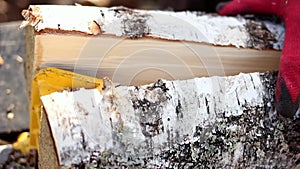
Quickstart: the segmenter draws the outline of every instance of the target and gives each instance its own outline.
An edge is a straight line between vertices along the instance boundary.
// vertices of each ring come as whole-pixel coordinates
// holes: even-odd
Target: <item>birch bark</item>
[[[299,157],[297,153],[297,147],[290,144],[296,140],[286,137],[290,131],[286,128],[293,126],[291,122],[279,120],[274,112],[272,107],[276,74],[272,73],[261,74],[257,73],[252,73],[226,77],[197,78],[181,81],[171,81],[161,80],[149,85],[132,87],[120,86],[115,88],[107,87],[102,93],[95,89],[80,89],[76,91],[65,91],[41,97],[46,111],[55,143],[60,165],[67,166],[121,167],[172,168],[209,168],[213,167],[230,168],[251,168],[255,167],[272,168],[283,168],[289,166],[289,168],[296,168]]]

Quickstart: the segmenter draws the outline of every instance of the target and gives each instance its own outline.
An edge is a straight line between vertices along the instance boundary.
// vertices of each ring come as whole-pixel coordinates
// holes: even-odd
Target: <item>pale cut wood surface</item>
[[[148,38],[144,38],[136,40],[106,36],[98,37],[72,36],[59,34],[43,35],[35,35],[35,50],[34,69],[42,67],[56,67],[73,71],[78,73],[100,78],[107,76],[115,82],[124,85],[140,85],[150,83],[160,78],[171,80],[179,79],[183,80],[196,77],[235,75],[241,72],[247,73],[252,72],[262,72],[278,69],[280,52],[273,50],[265,50],[245,49],[230,47],[213,46],[206,44],[192,42],[174,41],[170,41]]]
[[[149,85],[132,87],[122,86],[114,88],[108,85],[102,93],[95,89],[79,89],[75,91],[66,91],[54,93],[41,97],[49,121],[59,160],[61,166],[109,167],[168,168],[182,168],[186,167],[199,168],[215,167],[228,168],[254,168],[258,166],[265,168],[297,168],[297,161],[300,157],[294,144],[298,142],[289,136],[293,131],[294,122],[282,121],[277,117],[272,106],[273,102],[276,73],[270,73],[262,74],[256,73],[226,77],[198,78],[180,81],[171,81],[161,80]]]

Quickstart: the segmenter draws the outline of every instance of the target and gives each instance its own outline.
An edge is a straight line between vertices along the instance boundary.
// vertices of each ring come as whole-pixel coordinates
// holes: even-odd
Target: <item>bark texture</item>
[[[64,167],[71,166],[75,168],[103,167],[178,168],[283,168],[299,168],[299,122],[285,119],[280,119],[274,111],[273,106],[274,89],[276,80],[276,73],[252,73],[228,77],[197,78],[184,81],[171,81],[161,80],[149,85],[132,87],[120,86],[115,88],[107,85],[104,91],[80,89],[76,91],[65,91],[41,97],[45,108],[51,128],[60,165]]]
[[[246,19],[242,17],[227,17],[197,12],[175,12],[147,10],[139,10],[122,7],[113,7],[109,8],[93,7],[63,6],[31,5],[28,10],[21,12],[25,19],[21,27],[28,25],[33,26],[36,31],[41,33],[46,32],[50,33],[57,32],[80,33],[94,35],[110,35],[134,39],[145,37],[149,37],[170,40],[190,41],[207,43],[216,45],[229,46],[264,49],[266,48],[277,49],[281,49],[284,36],[284,28],[282,24],[276,24],[272,22],[264,20],[257,20],[257,21]]]

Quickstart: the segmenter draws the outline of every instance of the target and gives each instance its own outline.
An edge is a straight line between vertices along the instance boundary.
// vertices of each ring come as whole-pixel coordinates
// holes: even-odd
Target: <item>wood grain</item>
[[[134,40],[107,36],[98,37],[72,36],[61,34],[57,34],[45,35],[35,35],[35,50],[34,69],[45,67],[56,67],[73,71],[78,73],[100,78],[107,76],[115,82],[124,85],[140,85],[150,83],[160,78],[164,78],[170,80],[180,79],[182,80],[196,77],[211,76],[217,75],[222,76],[235,75],[241,72],[247,73],[252,72],[264,72],[278,69],[279,59],[281,52],[274,50],[241,49],[233,47],[226,47],[216,46],[200,43],[176,41],[168,41],[150,38],[146,38]]]

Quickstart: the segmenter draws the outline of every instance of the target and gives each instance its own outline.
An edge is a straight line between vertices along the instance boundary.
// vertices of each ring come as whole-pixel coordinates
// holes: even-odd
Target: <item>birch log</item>
[[[37,5],[39,6],[30,6],[28,10],[22,11],[25,19],[21,27],[28,25],[27,35],[28,77],[32,76],[33,71],[42,67],[54,67],[71,70],[78,73],[100,78],[107,76],[115,82],[124,85],[137,85],[148,84],[160,78],[171,80],[181,80],[190,79],[195,77],[233,75],[240,73],[261,72],[277,70],[285,31],[283,26],[269,21],[259,21],[249,20],[242,17],[225,17],[197,12],[177,12],[136,10],[122,7],[102,8],[97,7],[59,6]]]
[[[299,131],[297,134],[297,123],[290,121],[282,121],[276,115],[273,108],[273,102],[276,73],[251,73],[225,77],[194,78],[189,80],[175,81],[160,80],[152,84],[141,86],[108,86],[101,92],[95,89],[79,89],[75,91],[62,91],[41,97],[50,126],[58,157],[59,165],[63,167],[84,168],[94,167],[100,168],[187,168],[299,168]],[[53,162],[49,161],[39,165],[48,166],[53,166]],[[45,161],[44,154],[40,154],[41,161]],[[41,149],[45,148],[50,145],[41,144]]]
[[[261,74],[255,73],[226,77],[194,78],[203,76],[222,75],[235,75],[241,72],[260,72],[277,69],[284,36],[284,29],[282,25],[266,21],[258,21],[248,20],[242,17],[224,17],[196,12],[173,12],[134,10],[122,7],[102,8],[97,7],[51,6],[31,6],[21,14],[26,18],[21,27],[28,26],[26,37],[27,45],[26,49],[29,86],[34,70],[43,67],[54,66],[97,77],[106,76],[123,85],[116,87],[108,87],[102,92],[95,90],[80,89],[73,91],[65,91],[41,97],[45,110],[42,120],[41,136],[40,167],[47,168],[59,167],[88,168],[122,168],[243,168],[299,168],[299,135],[296,131],[298,125],[292,121],[280,121],[272,107],[276,75],[272,73]],[[152,84],[141,86],[161,78],[168,78]],[[152,70],[144,74],[146,67]],[[53,150],[57,153],[57,161],[52,157],[56,157]],[[124,86],[132,84],[137,86]]]

